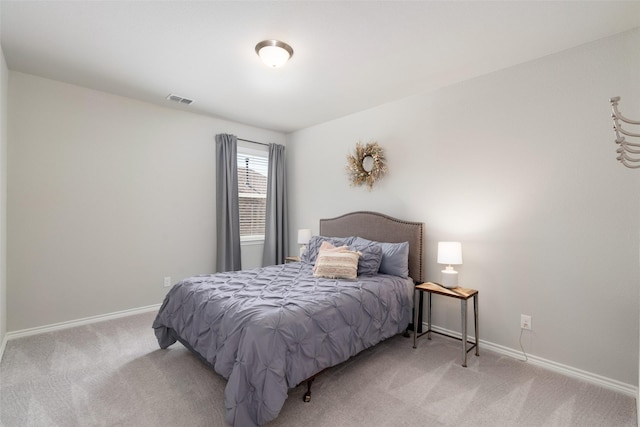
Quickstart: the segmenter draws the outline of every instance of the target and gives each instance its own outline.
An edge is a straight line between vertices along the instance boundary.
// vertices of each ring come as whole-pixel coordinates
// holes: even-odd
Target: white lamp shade
[[[454,265],[458,265],[462,264],[461,242],[438,242],[438,248],[437,263],[440,264]]]
[[[299,229],[298,232],[298,244],[305,245],[308,243],[311,238],[311,233],[312,233],[310,229]]]

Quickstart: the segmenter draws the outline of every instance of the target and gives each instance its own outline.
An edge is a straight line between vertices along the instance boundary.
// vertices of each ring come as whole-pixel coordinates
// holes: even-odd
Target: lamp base
[[[299,256],[302,257],[302,256],[305,251],[307,247],[306,245],[301,245],[300,247]]]
[[[458,287],[458,272],[452,269],[441,270],[441,283],[443,287],[449,288],[453,288]]]

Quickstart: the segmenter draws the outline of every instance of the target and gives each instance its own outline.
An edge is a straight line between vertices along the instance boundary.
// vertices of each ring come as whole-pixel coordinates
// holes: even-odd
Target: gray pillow
[[[367,244],[353,244],[348,248],[351,250],[360,252],[361,254],[358,260],[358,275],[370,276],[378,274],[382,259],[382,248],[374,242],[371,242]]]
[[[407,278],[409,273],[408,263],[409,247],[409,242],[396,243],[376,242],[357,237],[353,243],[353,245],[374,243],[380,247],[382,251],[382,258],[378,273],[394,275],[405,278]]]
[[[323,241],[327,241],[336,247],[343,246],[348,246],[352,243],[355,238],[354,236],[344,238],[336,237],[316,236],[312,236],[310,240],[307,245],[306,249],[301,256],[301,262],[309,263],[310,264],[314,264],[316,260],[320,247]]]

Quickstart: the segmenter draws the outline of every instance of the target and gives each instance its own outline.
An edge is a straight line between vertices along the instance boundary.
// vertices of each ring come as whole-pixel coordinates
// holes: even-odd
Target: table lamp
[[[453,288],[458,286],[458,272],[451,265],[462,265],[461,242],[438,242],[438,248],[437,263],[447,265],[445,269],[441,271],[441,282],[444,287]]]
[[[298,232],[298,237],[297,241],[299,245],[301,245],[299,253],[301,257],[302,255],[306,249],[307,245],[307,244],[311,238],[311,230],[309,229],[299,229]]]

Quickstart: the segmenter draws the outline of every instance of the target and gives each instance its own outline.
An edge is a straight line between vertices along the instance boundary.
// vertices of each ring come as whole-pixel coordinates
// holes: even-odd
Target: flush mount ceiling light
[[[279,67],[285,64],[290,59],[293,54],[293,49],[287,44],[278,40],[265,40],[260,42],[256,45],[255,50],[258,55],[267,66],[274,67]]]

